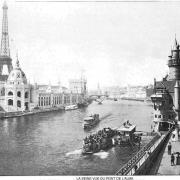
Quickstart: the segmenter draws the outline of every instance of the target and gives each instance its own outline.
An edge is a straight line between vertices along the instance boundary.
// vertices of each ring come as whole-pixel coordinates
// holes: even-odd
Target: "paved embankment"
[[[57,111],[64,110],[64,109],[63,105],[62,107],[55,107],[44,109],[40,109],[31,111],[27,111],[21,112],[23,111],[13,112],[1,112],[0,115],[0,119],[10,118],[15,117],[26,116],[35,114],[49,112],[53,111]]]
[[[175,153],[175,160],[175,165],[171,166],[171,155],[168,154],[168,143],[167,145],[161,161],[158,172],[157,171],[157,175],[180,175],[180,164],[178,165],[176,164],[177,160],[176,157],[177,159],[177,155],[176,153],[179,152],[180,152],[180,138],[176,141],[172,141],[172,138],[170,138],[169,143],[170,141],[172,145],[172,149],[171,152],[174,153]]]

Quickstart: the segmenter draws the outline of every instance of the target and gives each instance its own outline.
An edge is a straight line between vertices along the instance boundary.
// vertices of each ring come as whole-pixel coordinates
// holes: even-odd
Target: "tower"
[[[12,60],[10,56],[9,40],[8,31],[8,18],[7,13],[8,7],[6,3],[6,1],[5,0],[2,8],[3,10],[2,31],[1,43],[0,52],[0,81],[6,81],[8,77],[9,74],[13,68],[12,65]]]
[[[171,51],[171,55],[169,56],[168,65],[169,69],[169,73],[168,80],[180,80],[180,47],[178,43],[177,42],[176,37],[175,39],[175,43],[173,49]]]

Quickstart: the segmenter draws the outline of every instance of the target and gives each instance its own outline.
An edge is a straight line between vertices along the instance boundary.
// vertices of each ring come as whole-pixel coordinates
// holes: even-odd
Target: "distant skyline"
[[[41,2],[18,2],[14,1],[7,1],[8,7],[8,15],[9,31],[11,55],[14,66],[16,59],[17,50],[21,67],[32,84],[32,82],[57,84],[59,80],[63,86],[68,86],[68,79],[80,78],[82,69],[85,73],[88,83],[88,89],[96,89],[99,82],[100,87],[107,86],[126,86],[127,84],[134,85],[146,85],[153,83],[153,79],[161,80],[164,75],[168,72],[167,61],[170,54],[171,47],[174,43],[175,33],[178,41],[180,38],[180,23],[179,19],[180,15],[180,2],[152,3],[79,3]],[[2,8],[0,14],[0,26],[2,23]],[[1,8],[3,3],[1,0]]]

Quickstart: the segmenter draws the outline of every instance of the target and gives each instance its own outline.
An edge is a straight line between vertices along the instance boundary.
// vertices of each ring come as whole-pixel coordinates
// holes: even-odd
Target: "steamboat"
[[[92,154],[98,152],[102,150],[106,150],[114,146],[119,145],[126,145],[126,146],[130,145],[134,146],[137,142],[140,143],[141,139],[141,138],[140,134],[136,134],[136,125],[133,125],[128,122],[130,121],[126,121],[121,127],[117,128],[105,128],[101,130],[100,130],[95,134],[93,134],[85,138],[83,144],[83,148],[82,153],[85,154]]]
[[[84,121],[83,125],[84,129],[89,129],[93,127],[99,123],[100,121],[99,114],[93,114],[95,115],[91,115],[85,118],[84,117]]]

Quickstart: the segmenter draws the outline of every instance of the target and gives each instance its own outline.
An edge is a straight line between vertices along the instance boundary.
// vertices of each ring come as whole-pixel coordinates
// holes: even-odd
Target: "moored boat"
[[[122,145],[130,145],[128,144],[133,145],[135,143],[140,142],[141,138],[141,134],[140,133],[136,133],[136,125],[134,125],[130,123],[128,122],[130,121],[125,121],[127,122],[124,122],[122,126],[116,129],[115,130],[117,135],[116,136],[115,138],[114,136],[114,140],[115,144]]]
[[[79,109],[80,108],[86,107],[90,104],[87,102],[88,101],[80,103],[77,104]]]
[[[65,110],[67,111],[68,110],[73,110],[78,109],[78,106],[76,105],[67,105],[69,106],[65,106]]]

